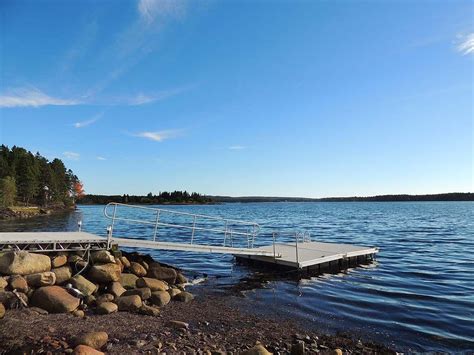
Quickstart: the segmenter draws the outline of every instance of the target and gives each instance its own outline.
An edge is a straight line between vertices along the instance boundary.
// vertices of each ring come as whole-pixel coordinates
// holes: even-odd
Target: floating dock
[[[257,250],[265,251],[275,253],[275,256],[249,255],[235,255],[238,260],[251,260],[269,264],[275,264],[291,268],[302,269],[313,269],[316,267],[336,261],[349,263],[353,260],[360,261],[372,260],[374,256],[380,249],[373,247],[356,246],[346,244],[315,242],[301,242],[299,243],[275,243],[277,244],[257,248]]]

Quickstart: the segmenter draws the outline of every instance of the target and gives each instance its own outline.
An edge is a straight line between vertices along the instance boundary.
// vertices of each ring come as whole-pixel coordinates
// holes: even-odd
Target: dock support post
[[[196,218],[196,214],[193,219],[192,235],[191,238],[191,246],[193,243],[195,232]]]
[[[298,235],[296,232],[295,236],[296,244],[296,262],[299,269],[299,261],[298,246]]]
[[[155,223],[155,227],[154,232],[153,241],[156,241],[157,232],[158,226],[160,215],[160,210],[158,210],[157,213],[157,215]]]

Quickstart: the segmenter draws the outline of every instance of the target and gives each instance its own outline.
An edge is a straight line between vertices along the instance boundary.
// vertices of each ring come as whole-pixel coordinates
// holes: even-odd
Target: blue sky
[[[87,193],[136,194],[178,189],[224,195],[306,196],[310,197],[464,191],[473,191],[473,110],[474,4],[469,1],[215,1],[155,0],[106,1],[37,1],[5,0],[0,3],[1,21],[0,143],[18,145],[51,158],[60,157],[83,181]]]

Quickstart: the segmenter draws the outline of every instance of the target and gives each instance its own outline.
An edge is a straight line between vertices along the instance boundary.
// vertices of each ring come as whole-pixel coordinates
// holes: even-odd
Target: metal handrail
[[[188,229],[192,231],[191,236],[191,244],[194,244],[195,231],[204,231],[224,234],[224,247],[226,242],[228,233],[232,244],[233,242],[232,236],[238,235],[247,237],[247,244],[249,248],[253,248],[254,239],[260,231],[260,225],[254,222],[231,219],[227,219],[219,217],[169,210],[142,206],[111,202],[106,205],[104,209],[104,216],[112,221],[108,235],[109,243],[113,235],[113,232],[115,221],[121,221],[151,225],[155,225],[153,236],[153,240],[156,241],[158,226],[170,227],[175,228]],[[148,210],[157,214],[153,221],[121,217],[117,216],[117,206],[123,206],[129,208]],[[170,223],[160,222],[160,218],[165,214],[180,216],[192,217],[192,226]],[[196,222],[198,219],[222,222],[225,225],[223,229],[196,226]],[[248,226],[250,231],[238,231],[229,228],[229,225],[238,225],[243,227]],[[113,206],[113,211],[112,215],[109,215],[108,210],[109,206]]]

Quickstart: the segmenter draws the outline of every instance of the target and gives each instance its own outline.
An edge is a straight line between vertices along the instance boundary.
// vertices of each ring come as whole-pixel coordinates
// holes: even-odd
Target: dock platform
[[[253,255],[235,255],[238,260],[252,260],[267,264],[275,264],[291,268],[302,269],[318,268],[322,265],[331,263],[335,261],[351,263],[355,259],[357,262],[364,261],[368,259],[372,260],[375,254],[380,250],[375,247],[371,247],[357,246],[345,244],[316,242],[312,242],[288,243],[275,243],[275,245],[264,246],[256,249],[264,251],[275,253],[275,257],[271,256]]]

